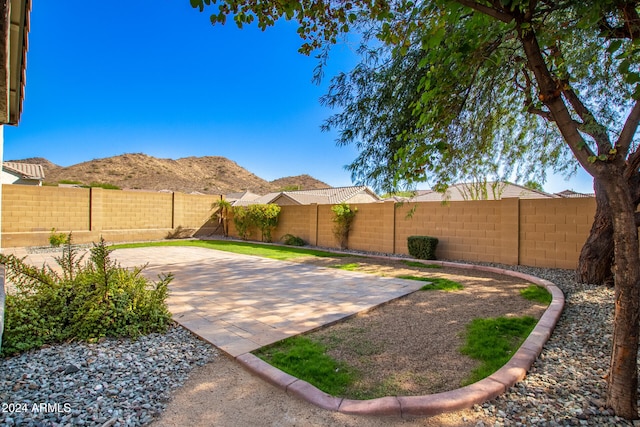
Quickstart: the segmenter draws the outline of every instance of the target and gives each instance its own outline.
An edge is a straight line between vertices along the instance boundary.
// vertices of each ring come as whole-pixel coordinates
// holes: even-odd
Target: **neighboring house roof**
[[[0,4],[0,28],[0,38],[2,46],[0,53],[0,124],[6,124],[17,125],[21,116],[26,76],[26,58],[28,46],[28,36],[30,21],[31,0],[11,0]],[[9,18],[7,22],[5,16]]]
[[[357,202],[374,201],[380,201],[380,199],[372,190],[365,186],[352,186],[348,187],[340,187],[310,190],[288,191],[269,193],[253,200],[239,199],[233,202],[233,206],[256,204],[267,204],[271,203],[284,204],[338,204],[364,195],[364,200]]]
[[[261,197],[260,195],[253,193],[249,191],[240,192],[230,193],[224,196],[224,199],[230,203],[235,206],[242,205],[251,204],[251,202]]]
[[[42,165],[38,164],[34,164],[13,162],[3,162],[3,169],[8,172],[18,176],[22,179],[40,180],[41,181],[45,179],[44,171]]]
[[[380,198],[372,190],[365,186],[349,186],[347,187],[339,187],[322,189],[281,192],[282,194],[287,196],[294,200],[298,201],[302,204],[314,203],[323,204],[338,204],[353,198],[358,195],[363,194],[369,196],[375,200],[380,202]]]
[[[579,193],[572,190],[564,190],[564,191],[557,193],[554,194],[557,196],[563,198],[584,198],[595,197],[595,194],[591,193]]]
[[[450,186],[444,194],[431,190],[421,191],[410,201],[441,201],[445,200],[450,201],[477,200],[497,200],[507,198],[534,199],[545,198],[554,198],[554,195],[541,191],[528,188],[507,182],[487,182],[486,184],[482,183],[461,183]]]

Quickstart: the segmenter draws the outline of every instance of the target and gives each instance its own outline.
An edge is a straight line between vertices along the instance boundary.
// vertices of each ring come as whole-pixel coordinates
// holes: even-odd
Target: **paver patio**
[[[159,273],[172,273],[175,277],[170,286],[170,295],[167,301],[174,320],[230,355],[235,357],[290,336],[317,328],[415,291],[425,283],[390,278],[290,262],[286,262],[195,247],[148,247],[115,250],[112,255],[122,266],[130,267],[148,264],[144,274],[155,279]],[[27,255],[27,261],[38,266],[45,262],[52,263],[54,254]],[[16,249],[16,255],[25,255]]]

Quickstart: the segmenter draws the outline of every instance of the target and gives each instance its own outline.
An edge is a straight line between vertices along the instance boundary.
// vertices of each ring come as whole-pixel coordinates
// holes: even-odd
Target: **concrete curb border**
[[[458,268],[491,272],[521,278],[546,288],[552,294],[552,302],[543,314],[534,329],[507,364],[490,376],[473,384],[455,390],[424,396],[390,396],[368,400],[352,400],[331,396],[306,382],[283,372],[248,352],[236,357],[236,361],[248,371],[290,394],[322,408],[347,414],[385,416],[398,416],[404,418],[422,416],[430,416],[465,409],[492,399],[502,394],[519,381],[523,380],[531,366],[540,354],[557,323],[564,307],[565,300],[563,292],[552,282],[530,275],[518,272],[494,267],[474,265],[443,261],[424,261],[426,263]],[[373,258],[405,260],[407,258],[369,256]]]

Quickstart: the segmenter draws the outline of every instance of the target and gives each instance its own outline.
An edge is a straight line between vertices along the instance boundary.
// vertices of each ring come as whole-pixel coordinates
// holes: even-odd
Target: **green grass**
[[[481,365],[472,371],[471,375],[464,385],[470,384],[480,380],[492,374],[509,361],[512,356],[536,325],[537,320],[529,316],[517,318],[513,317],[483,318],[474,319],[466,328],[465,345],[460,349],[461,353],[480,361]]]
[[[463,289],[465,287],[463,285],[457,282],[447,279],[443,278],[431,277],[424,277],[409,275],[399,275],[398,278],[410,280],[424,281],[430,283],[419,289],[426,291],[431,290],[454,291]]]
[[[183,240],[179,241],[171,241],[149,242],[125,244],[113,245],[112,249],[134,248],[160,246],[194,246],[242,254],[258,256],[279,260],[286,260],[303,256],[328,257],[343,257],[347,255],[333,253],[305,248],[287,246],[269,245],[251,242],[244,242],[221,240]]]
[[[324,392],[334,396],[340,396],[355,380],[357,373],[346,365],[335,360],[325,354],[325,346],[312,341],[307,337],[297,336],[279,342],[274,345],[259,350],[253,353],[268,363],[291,375],[308,382]]]
[[[349,271],[353,271],[357,270],[360,266],[360,264],[358,263],[348,263],[346,264],[339,264],[328,266],[331,268],[339,269]]]
[[[442,268],[442,266],[433,264],[425,264],[421,262],[413,261],[409,261],[403,260],[402,263],[410,267],[426,268],[435,269]]]
[[[520,294],[526,299],[532,301],[538,302],[543,304],[548,305],[552,302],[552,296],[545,287],[538,285],[531,285],[526,288],[521,290],[520,289]]]

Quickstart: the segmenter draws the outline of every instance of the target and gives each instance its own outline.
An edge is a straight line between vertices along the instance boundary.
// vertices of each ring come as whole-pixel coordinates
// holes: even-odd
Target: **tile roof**
[[[236,199],[233,203],[234,206],[245,206],[253,204],[265,204],[272,203],[282,197],[290,199],[295,204],[337,204],[345,201],[359,194],[364,193],[379,201],[379,197],[371,190],[365,186],[351,186],[349,187],[340,187],[320,189],[308,190],[288,191],[269,193],[263,196],[251,200],[242,198]],[[229,195],[227,195],[227,199],[231,200]]]
[[[486,182],[487,200],[492,200],[510,198],[530,199],[547,198],[554,198],[554,195],[507,182]],[[471,194],[476,187],[475,183],[461,183],[450,186],[445,194],[440,193],[432,190],[421,191],[412,201],[439,201],[446,200],[453,201],[474,200]],[[496,186],[495,194],[491,187]]]
[[[42,165],[38,164],[34,164],[13,162],[3,162],[3,168],[9,172],[20,176],[21,178],[26,179],[44,180],[45,177],[44,172]]]
[[[350,186],[346,187],[340,187],[321,189],[293,191],[287,191],[280,193],[304,204],[312,203],[335,204],[340,203],[349,199],[360,193],[365,192],[369,193],[370,195],[379,200],[378,196],[366,186]]]
[[[595,194],[591,193],[579,193],[572,190],[564,190],[564,191],[557,193],[555,193],[555,195],[563,198],[582,198],[595,197]]]

